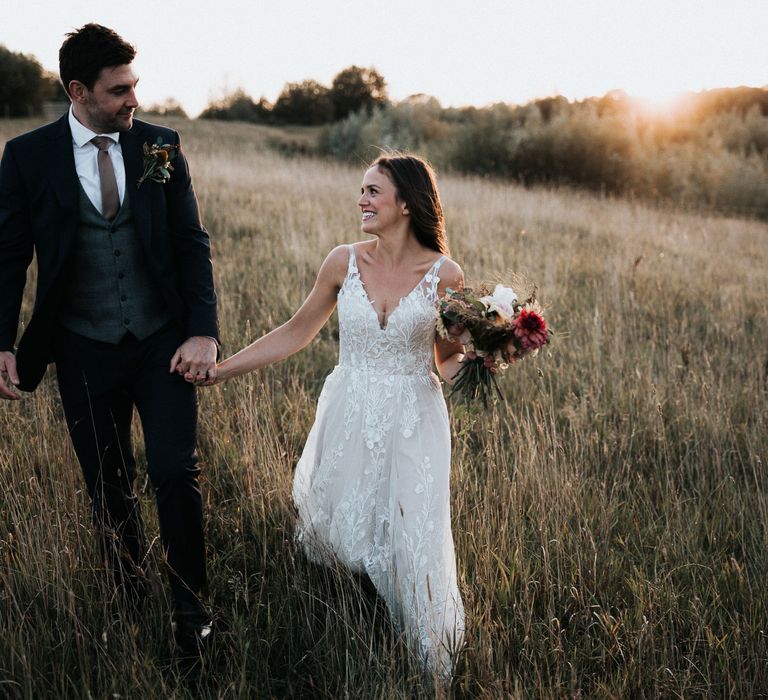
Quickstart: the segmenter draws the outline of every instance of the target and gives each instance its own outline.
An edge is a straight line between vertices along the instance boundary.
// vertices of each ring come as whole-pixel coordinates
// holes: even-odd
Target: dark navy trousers
[[[147,548],[138,499],[135,492],[136,463],[131,444],[131,424],[135,406],[143,429],[148,473],[157,501],[161,540],[168,567],[176,613],[195,617],[206,614],[200,598],[206,586],[205,550],[201,493],[198,482],[199,470],[196,452],[197,407],[195,387],[169,371],[170,359],[185,338],[177,325],[169,324],[141,342],[129,334],[118,345],[92,340],[59,327],[53,347],[60,393],[69,431],[91,497],[94,517],[103,556],[119,590],[130,596],[143,596],[143,569]]]

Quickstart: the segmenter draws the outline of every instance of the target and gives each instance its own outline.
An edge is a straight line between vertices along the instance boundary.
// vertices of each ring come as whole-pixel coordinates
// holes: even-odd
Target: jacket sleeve
[[[16,156],[13,152],[13,145],[10,141],[5,147],[0,166],[0,351],[13,351],[26,277],[26,271],[33,257],[33,242],[31,232],[29,212],[29,203]]]
[[[217,299],[214,288],[210,241],[209,236],[201,221],[197,199],[192,185],[188,164],[180,147],[173,163],[174,170],[167,186],[168,213],[171,241],[179,272],[181,294],[187,310],[186,329],[188,336],[210,336],[219,341],[217,314]],[[180,145],[178,133],[174,132],[175,143]]]

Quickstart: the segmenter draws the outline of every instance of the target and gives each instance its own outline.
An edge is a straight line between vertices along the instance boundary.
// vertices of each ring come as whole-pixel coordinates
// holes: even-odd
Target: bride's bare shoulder
[[[319,278],[332,282],[336,286],[341,286],[346,275],[349,263],[350,250],[350,246],[346,245],[339,245],[330,251],[323,262],[318,275]]]
[[[331,250],[326,257],[325,262],[335,266],[340,265],[346,266],[349,260],[351,244],[341,244]]]
[[[442,264],[439,273],[441,291],[447,288],[456,289],[461,289],[464,285],[464,275],[460,265],[450,258],[446,258]]]

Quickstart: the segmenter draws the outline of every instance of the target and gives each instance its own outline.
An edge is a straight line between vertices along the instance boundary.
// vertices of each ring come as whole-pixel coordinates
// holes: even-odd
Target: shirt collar
[[[115,143],[119,143],[119,132],[100,134],[94,132],[80,122],[75,116],[70,105],[68,117],[69,125],[71,130],[73,141],[77,146],[81,148],[90,142],[94,137],[99,135],[106,136],[112,139]]]

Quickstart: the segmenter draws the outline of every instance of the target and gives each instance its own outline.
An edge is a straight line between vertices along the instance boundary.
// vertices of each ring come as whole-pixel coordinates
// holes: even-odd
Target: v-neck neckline
[[[371,299],[357,262],[357,255],[352,244],[351,249],[351,256],[353,254],[354,270],[360,283],[361,290],[373,313],[380,331],[386,331],[394,314],[399,310],[403,302],[411,296],[423,283],[445,256],[443,255],[436,259],[412,289],[405,295],[400,297],[391,312],[386,316],[384,325],[381,324],[381,318],[375,306],[375,300]]]

